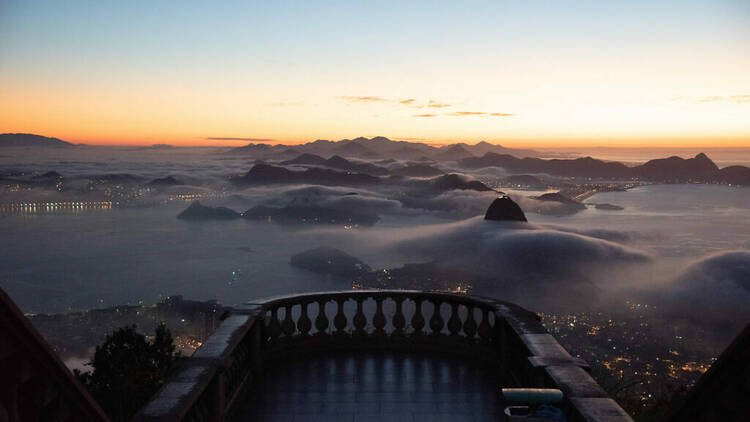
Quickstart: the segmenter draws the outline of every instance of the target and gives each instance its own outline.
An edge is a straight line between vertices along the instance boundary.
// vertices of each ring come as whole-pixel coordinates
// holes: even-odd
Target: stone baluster
[[[353,334],[357,336],[363,337],[367,335],[365,329],[367,321],[365,315],[363,311],[363,299],[359,298],[356,299],[357,305],[357,310],[353,318],[354,333]]]
[[[411,325],[414,330],[414,335],[419,335],[423,334],[423,329],[425,326],[425,319],[422,313],[422,305],[423,299],[414,299],[415,305],[415,313],[411,320]]]
[[[458,336],[462,326],[458,313],[459,303],[451,303],[451,315],[448,321],[447,326],[451,336]]]
[[[474,338],[477,331],[477,324],[475,320],[475,308],[471,306],[467,306],[467,317],[464,323],[463,328],[465,334],[467,338],[472,339]]]
[[[312,322],[309,317],[307,309],[309,304],[305,302],[301,304],[301,313],[297,323],[297,328],[300,333],[304,336],[308,336],[312,326]]]
[[[434,308],[432,317],[429,322],[432,333],[431,334],[436,336],[440,334],[442,330],[444,325],[444,321],[441,315],[441,310],[440,310],[442,302],[437,299],[432,301]]]
[[[376,306],[376,311],[373,317],[374,334],[381,336],[385,335],[386,318],[383,312],[382,306],[384,298],[380,296],[375,296]]]
[[[336,299],[337,303],[337,312],[333,320],[334,326],[336,329],[335,335],[342,335],[347,334],[345,330],[347,326],[347,318],[344,311],[344,304],[348,299],[340,297]]]
[[[489,311],[486,309],[482,309],[482,320],[478,328],[478,332],[480,339],[484,342],[489,342],[490,339],[491,329],[489,322]]]
[[[329,325],[329,320],[326,315],[325,309],[326,301],[325,299],[322,299],[317,302],[319,306],[318,307],[318,314],[315,320],[315,326],[318,332],[317,335],[325,335],[328,329]]]
[[[290,304],[285,307],[285,317],[281,324],[281,328],[283,332],[286,336],[291,336],[295,331],[295,324],[292,318],[292,304]]]
[[[393,336],[404,336],[404,329],[406,325],[406,322],[402,307],[404,300],[403,298],[393,298],[396,303],[396,311],[392,319],[392,321],[394,328]]]

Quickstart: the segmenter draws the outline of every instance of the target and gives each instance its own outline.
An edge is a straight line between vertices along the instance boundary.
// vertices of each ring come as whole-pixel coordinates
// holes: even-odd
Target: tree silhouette
[[[122,327],[107,336],[103,344],[97,346],[93,359],[88,364],[95,368],[89,373],[74,372],[100,404],[115,421],[127,421],[140,409],[168,378],[176,365],[180,354],[175,354],[175,348],[170,330],[163,324],[156,327],[154,341],[149,343],[144,335],[137,332],[135,325]]]

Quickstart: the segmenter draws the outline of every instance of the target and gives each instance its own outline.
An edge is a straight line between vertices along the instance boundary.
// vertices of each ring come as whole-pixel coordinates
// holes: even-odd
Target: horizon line
[[[586,137],[482,138],[446,139],[408,136],[392,137],[380,135],[345,137],[338,139],[331,137],[312,137],[304,139],[280,139],[272,137],[237,137],[202,136],[178,138],[164,137],[160,139],[128,140],[113,138],[107,140],[50,135],[43,135],[31,132],[9,131],[1,134],[30,134],[52,138],[56,138],[74,145],[137,147],[160,145],[169,145],[175,147],[239,147],[252,144],[262,144],[290,146],[297,146],[321,140],[336,142],[361,138],[371,139],[381,137],[394,141],[425,144],[436,147],[464,143],[472,146],[482,142],[514,149],[568,149],[575,148],[598,149],[693,149],[697,148],[712,149],[750,148],[750,136],[685,136],[607,137]]]

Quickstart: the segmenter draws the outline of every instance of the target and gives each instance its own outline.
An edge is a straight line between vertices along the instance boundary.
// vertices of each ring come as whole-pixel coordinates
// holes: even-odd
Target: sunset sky
[[[288,143],[378,135],[436,143],[489,141],[515,146],[750,146],[750,1],[631,1],[355,2],[213,2],[121,1],[4,1],[0,2],[0,132],[27,132],[92,144],[242,145],[248,141],[209,138],[253,138]]]

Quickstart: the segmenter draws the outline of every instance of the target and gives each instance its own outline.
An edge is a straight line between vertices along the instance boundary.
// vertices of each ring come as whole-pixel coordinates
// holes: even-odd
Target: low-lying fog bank
[[[536,311],[595,309],[634,299],[662,307],[665,317],[702,321],[708,324],[731,324],[748,320],[750,225],[743,224],[750,212],[750,196],[745,188],[709,185],[649,185],[623,191],[598,193],[570,212],[559,212],[566,199],[539,200],[546,193],[544,176],[516,178],[513,182],[534,184],[537,188],[517,189],[497,185],[505,173],[491,167],[463,173],[449,162],[409,170],[429,177],[389,176],[374,184],[346,186],[289,183],[271,186],[233,183],[231,177],[244,175],[253,165],[252,159],[222,155],[220,151],[155,149],[145,160],[140,149],[93,149],[75,159],[61,159],[55,155],[13,165],[31,186],[42,183],[38,173],[53,171],[63,175],[66,189],[128,189],[132,197],[147,193],[160,201],[155,206],[43,214],[7,214],[0,218],[0,225],[7,247],[0,265],[0,283],[26,312],[54,313],[120,304],[152,303],[174,293],[195,299],[216,299],[229,306],[254,298],[293,292],[351,288],[353,283],[389,284],[375,276],[363,281],[323,275],[290,265],[291,256],[317,247],[335,247],[374,269],[389,269],[404,280],[417,280],[419,288],[461,289],[514,301]],[[500,191],[507,193],[525,209],[529,223],[485,221],[481,218]],[[176,219],[195,196],[207,207],[226,206],[233,218],[225,220]],[[3,199],[22,196],[29,201],[64,196],[52,186],[3,193]],[[244,218],[243,214],[254,208],[256,217],[292,206],[300,207],[283,219]],[[99,185],[87,185],[93,175],[118,175]],[[394,160],[383,160],[379,165],[385,169],[408,165]],[[369,216],[365,226],[350,222],[352,216]],[[362,161],[339,165],[367,166]],[[10,172],[7,156],[3,158],[6,173]],[[440,278],[440,286],[425,281]],[[322,220],[309,224],[309,215]],[[322,210],[336,217],[328,220]]]

